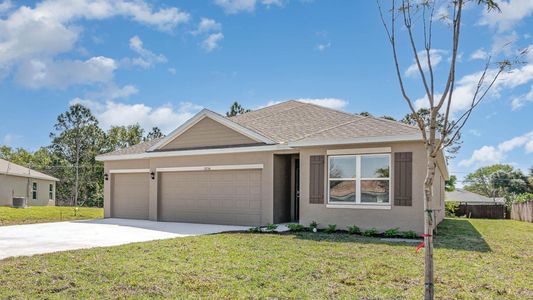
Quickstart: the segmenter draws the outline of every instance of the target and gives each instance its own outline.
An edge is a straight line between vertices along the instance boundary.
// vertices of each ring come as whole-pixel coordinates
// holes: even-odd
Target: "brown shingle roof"
[[[315,105],[296,101],[288,101],[231,118],[229,119],[245,127],[258,132],[280,143],[293,142],[308,139],[336,139],[362,137],[388,136],[417,134],[419,129],[403,123],[380,118],[360,116]]]
[[[3,159],[0,159],[0,175],[7,175],[23,177],[30,178],[47,180],[54,181],[59,181],[59,179],[53,177],[48,175],[28,168],[15,164]]]
[[[146,152],[146,151],[162,139],[164,138],[162,137],[163,138],[158,138],[148,141],[129,147],[121,149],[111,152],[100,155],[98,156],[110,156],[119,155],[134,154],[138,154]]]
[[[278,143],[286,143],[298,141],[315,140],[347,139],[361,137],[374,137],[419,134],[419,128],[399,122],[373,117],[366,117],[306,103],[291,100],[229,118],[232,121],[246,128],[256,132]],[[127,148],[102,155],[103,156],[134,154],[140,154],[145,152],[162,139],[156,139]]]

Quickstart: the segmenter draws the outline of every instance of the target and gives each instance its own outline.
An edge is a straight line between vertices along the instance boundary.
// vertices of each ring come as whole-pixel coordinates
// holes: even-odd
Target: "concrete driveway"
[[[162,222],[158,222],[143,220],[115,219],[108,219],[62,222],[7,226],[0,227],[0,259],[16,256],[26,256],[61,251],[107,246],[112,246],[147,241],[210,234],[231,231],[247,230],[249,227],[220,225]]]

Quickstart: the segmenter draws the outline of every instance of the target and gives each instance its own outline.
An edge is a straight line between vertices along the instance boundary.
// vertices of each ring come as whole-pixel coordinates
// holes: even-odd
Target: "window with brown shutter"
[[[394,205],[401,206],[412,206],[412,152],[398,152],[394,154]]]
[[[309,203],[314,204],[324,204],[324,190],[325,176],[324,172],[325,166],[324,167],[325,159],[325,155],[316,155],[314,156],[310,156],[310,175],[309,198]]]

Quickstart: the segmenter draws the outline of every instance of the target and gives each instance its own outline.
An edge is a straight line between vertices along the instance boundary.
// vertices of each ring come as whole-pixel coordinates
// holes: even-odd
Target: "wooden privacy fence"
[[[505,219],[505,208],[504,204],[474,204],[460,203],[459,207],[455,213],[455,215],[460,216],[465,216],[469,218],[478,218],[499,219]]]
[[[522,221],[533,222],[533,201],[527,201],[529,202],[520,203],[516,203],[512,204],[511,213],[511,219],[516,220]]]

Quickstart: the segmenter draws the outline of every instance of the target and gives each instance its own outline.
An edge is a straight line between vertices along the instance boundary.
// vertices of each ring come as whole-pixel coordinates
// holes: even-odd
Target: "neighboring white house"
[[[445,193],[445,202],[456,202],[472,204],[501,204],[505,203],[504,198],[495,197],[497,198],[491,198],[475,193],[462,189],[457,189],[454,191]]]
[[[27,205],[32,206],[40,206],[55,205],[56,187],[56,183],[60,180],[53,177],[7,161],[0,158],[0,206],[12,206],[12,197],[23,197],[27,199]]]

